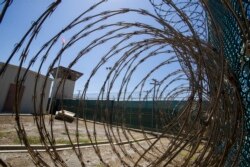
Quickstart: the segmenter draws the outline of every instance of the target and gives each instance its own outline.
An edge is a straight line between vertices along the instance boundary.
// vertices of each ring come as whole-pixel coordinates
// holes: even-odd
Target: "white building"
[[[55,68],[51,71],[51,74],[54,78],[54,83],[52,91],[53,98],[58,99],[73,99],[73,94],[75,86],[75,82],[84,74],[79,72],[69,69],[65,67],[60,66]]]
[[[20,90],[19,99],[19,111],[22,113],[34,113],[34,104],[36,104],[36,112],[40,112],[41,97],[43,96],[43,99],[41,107],[42,107],[42,113],[45,113],[48,101],[49,93],[51,85],[52,80],[51,78],[47,78],[47,82],[45,87],[44,92],[42,92],[44,83],[46,78],[45,76],[40,74],[38,78],[37,87],[35,93],[35,83],[37,75],[37,73],[29,70],[28,71],[23,84]],[[12,113],[14,110],[15,103],[16,87],[16,80],[17,72],[19,67],[14,65],[8,65],[6,70],[3,75],[0,76],[0,113]],[[25,73],[26,69],[22,67],[21,72],[21,77]],[[5,64],[0,62],[0,69]],[[34,103],[34,99],[36,99],[36,103]]]

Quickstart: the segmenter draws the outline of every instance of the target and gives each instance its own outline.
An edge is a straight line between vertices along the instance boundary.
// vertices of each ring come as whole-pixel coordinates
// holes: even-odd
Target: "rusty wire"
[[[67,67],[71,69],[82,59],[89,56],[92,51],[112,42],[93,68],[91,73],[87,75],[88,79],[83,85],[82,99],[77,106],[76,133],[77,145],[74,145],[66,122],[64,123],[66,133],[74,151],[81,165],[86,167],[86,161],[82,155],[83,150],[78,147],[80,143],[79,136],[81,128],[86,128],[86,132],[96,156],[104,165],[110,166],[105,160],[98,144],[98,133],[97,124],[102,123],[110,147],[123,166],[166,166],[170,165],[177,166],[223,166],[229,158],[233,166],[238,164],[243,138],[243,108],[237,82],[230,70],[223,54],[223,37],[220,30],[210,16],[210,23],[213,28],[213,33],[217,35],[219,50],[214,48],[208,41],[208,28],[207,19],[211,14],[206,0],[196,1],[180,0],[173,1],[149,0],[156,11],[154,13],[141,9],[133,9],[127,8],[95,13],[95,9],[105,2],[101,1],[85,11],[49,40],[42,45],[40,50],[30,55],[29,50],[46,21],[55,12],[58,5],[63,2],[59,1],[53,2],[45,12],[35,21],[27,32],[15,47],[3,66],[0,70],[0,75],[4,74],[11,60],[15,57],[20,56],[19,68],[16,79],[15,117],[18,136],[26,147],[36,166],[49,166],[41,154],[31,147],[27,138],[26,132],[20,117],[19,104],[19,94],[28,72],[35,63],[39,62],[39,67],[37,71],[36,86],[38,83],[40,74],[45,62],[50,62],[42,90],[34,89],[34,95],[40,92],[41,100],[37,101],[34,97],[34,118],[43,145],[55,166],[68,166],[62,156],[57,153],[53,126],[54,118],[52,114],[50,127],[45,122],[42,104],[44,100],[43,96],[50,73],[64,53],[78,43],[85,40],[90,42],[79,50],[77,55],[72,57]],[[163,104],[157,104],[161,129],[148,129],[141,124],[142,113],[140,105],[147,100],[148,95],[153,94],[155,88],[153,86],[145,95],[146,85],[161,69],[166,69],[166,74],[158,82],[158,86],[155,93],[157,101],[163,101]],[[130,143],[128,147],[113,144],[132,139],[137,140],[128,128],[123,118],[126,113],[126,105],[137,92],[139,101],[138,109],[135,113],[139,123],[139,131],[144,134],[144,139],[149,139],[149,131],[156,131],[155,140],[146,140],[146,146],[139,142]],[[93,127],[89,127],[84,116],[89,85],[93,83],[98,74],[109,61],[113,61],[112,67],[108,73],[100,89],[96,106],[93,115]],[[110,122],[110,108],[104,107],[111,98],[112,88],[118,84],[119,86],[116,102],[113,112],[115,118],[115,122]],[[62,34],[71,32],[72,34],[67,43],[58,51],[55,58],[49,55]],[[132,82],[145,62],[160,60],[157,65],[152,66],[145,75],[135,82]],[[125,16],[127,15],[136,15],[148,21],[131,22],[127,20],[113,21],[112,18]],[[176,98],[186,102],[176,105],[178,111],[173,109],[169,112],[164,112]],[[21,74],[20,70],[28,59],[29,61],[25,73]],[[86,126],[82,127],[78,126],[78,122],[82,117]],[[2,11],[0,21],[1,22],[7,8]],[[59,84],[63,85],[67,76],[66,74]],[[94,34],[100,34],[94,39],[90,38]],[[171,64],[177,64],[176,68],[171,69]],[[135,153],[135,157],[130,156],[131,150]],[[19,49],[23,49],[22,54],[18,53]],[[182,160],[178,160],[183,151]],[[3,1],[7,6],[10,1]],[[101,118],[96,118],[99,113]],[[168,143],[163,141],[168,138]],[[75,29],[80,25],[81,29]],[[63,95],[60,102],[63,103]],[[233,148],[235,154],[231,154]]]
[[[3,6],[3,8],[0,13],[0,23],[1,23],[3,19],[5,14],[6,14],[8,8],[11,4],[13,1],[14,0],[4,0],[4,1],[0,3],[0,6]]]

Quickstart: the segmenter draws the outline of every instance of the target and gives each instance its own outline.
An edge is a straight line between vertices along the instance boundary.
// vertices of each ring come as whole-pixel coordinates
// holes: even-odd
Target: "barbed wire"
[[[11,4],[13,1],[14,0],[2,0],[4,1],[0,3],[0,6],[4,5],[3,6],[3,7],[0,14],[0,23],[1,23],[4,17],[5,13],[6,13],[8,8]]]
[[[21,92],[22,86],[27,78],[27,73],[35,63],[39,64],[36,77],[34,92],[34,119],[43,145],[55,166],[67,166],[63,156],[57,152],[54,131],[54,116],[50,115],[50,126],[46,124],[43,105],[46,86],[49,84],[49,76],[59,59],[64,58],[63,54],[85,40],[89,42],[77,50],[77,54],[71,57],[67,66],[68,70],[61,79],[56,94],[60,91],[59,87],[64,86],[70,70],[86,57],[91,56],[92,52],[99,49],[103,50],[103,54],[96,62],[82,87],[84,91],[78,96],[79,102],[76,106],[76,131],[74,136],[70,135],[68,124],[64,120],[64,128],[74,152],[82,166],[86,166],[86,162],[83,156],[83,150],[79,148],[81,128],[85,128],[87,136],[97,157],[106,167],[111,165],[106,161],[98,144],[98,133],[97,125],[101,122],[112,153],[117,156],[121,164],[125,166],[223,166],[230,161],[232,166],[240,164],[244,142],[246,125],[245,110],[239,83],[225,56],[224,34],[211,11],[210,1],[197,1],[179,0],[173,1],[149,0],[155,10],[155,13],[142,9],[136,9],[126,8],[106,11],[95,13],[95,9],[102,5],[105,1],[103,0],[87,9],[41,46],[36,53],[29,53],[30,48],[34,47],[33,43],[48,19],[62,2],[57,0],[51,4],[31,26],[16,45],[3,66],[0,70],[0,75],[4,75],[13,57],[19,57],[19,66],[15,79],[16,89],[14,112],[16,123],[16,130],[21,142],[25,145],[36,166],[49,166],[42,155],[31,147],[26,131],[26,127],[22,124],[20,106]],[[109,62],[113,62],[99,90],[93,114],[93,125],[88,125],[86,116],[89,86],[94,83],[99,74]],[[136,110],[133,114],[138,122],[138,130],[147,142],[143,144],[139,142],[131,143],[127,146],[113,144],[137,139],[126,123],[129,105],[133,97],[137,97]],[[156,131],[155,140],[149,140],[148,129],[143,123],[143,103],[148,101],[149,94],[152,96],[151,100],[153,107],[156,125],[151,127],[150,131]],[[57,50],[56,56],[52,57],[51,53],[60,37],[66,33],[71,34],[68,42]],[[45,74],[46,78],[41,89],[38,85],[40,81],[42,68],[46,67],[46,62],[50,63]],[[137,16],[143,20],[133,21],[128,20],[114,21],[113,17],[126,18],[127,15]],[[6,0],[2,3],[4,7],[0,16],[0,24],[11,1]],[[233,12],[231,2],[222,1],[222,5],[227,12]],[[110,109],[110,103],[113,99],[112,90],[115,86],[119,88],[115,97],[115,105]],[[234,19],[248,21],[245,15],[240,16],[232,15]],[[63,92],[60,101],[63,111],[65,102]],[[78,125],[81,117],[84,121],[84,127]],[[28,60],[28,64],[23,74],[21,71]],[[160,73],[160,79],[151,80]],[[148,82],[152,82],[150,89],[146,86]],[[55,110],[53,98],[51,110]],[[74,145],[73,136],[76,140],[78,147]],[[244,26],[241,25],[241,32],[245,31]],[[129,156],[132,151],[136,156]],[[184,150],[186,155],[180,156]],[[245,53],[247,48],[242,46]],[[20,49],[24,50],[19,54]]]

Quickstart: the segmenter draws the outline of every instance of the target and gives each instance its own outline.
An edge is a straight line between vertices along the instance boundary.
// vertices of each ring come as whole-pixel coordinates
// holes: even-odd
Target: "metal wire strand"
[[[241,39],[241,49],[235,52],[246,53],[248,22],[245,11],[245,4],[241,1],[235,1],[240,7],[235,7],[233,1],[225,1],[221,2],[197,0],[192,1],[186,0],[149,0],[154,11],[127,8],[103,11],[95,10],[107,1],[101,1],[86,10],[48,40],[43,43],[37,52],[29,53],[39,38],[39,34],[46,24],[45,23],[63,2],[57,1],[52,3],[31,26],[16,45],[0,70],[0,75],[4,76],[12,59],[19,56],[19,66],[16,76],[16,90],[14,112],[16,124],[16,130],[20,140],[27,149],[36,166],[48,166],[52,164],[45,160],[45,156],[33,148],[28,139],[27,128],[22,122],[20,107],[21,89],[33,64],[38,66],[33,95],[34,120],[37,127],[39,137],[44,148],[51,161],[56,166],[69,166],[62,155],[57,150],[57,137],[55,133],[55,120],[53,114],[48,118],[42,113],[46,110],[43,106],[45,90],[49,83],[50,74],[60,59],[66,59],[65,54],[74,48],[76,54],[72,55],[66,65],[67,71],[62,75],[54,94],[62,93],[58,100],[52,100],[51,111],[57,110],[56,105],[60,104],[62,110],[68,109],[67,102],[64,96],[64,89],[70,70],[92,57],[95,61],[82,86],[83,91],[71,110],[76,113],[75,124],[73,133],[71,125],[64,120],[63,127],[70,145],[81,166],[87,166],[87,161],[81,148],[81,136],[86,136],[97,159],[106,166],[111,166],[102,150],[100,138],[104,139],[113,156],[124,166],[220,166],[227,165],[232,166],[243,164],[248,160],[241,162],[245,155],[248,141],[242,140],[247,136],[244,132],[248,127],[246,108],[248,101],[243,90],[240,73],[235,72],[233,57],[228,57],[229,47],[233,40],[225,33],[237,34]],[[93,104],[88,98],[89,90],[92,84],[96,83],[101,73],[104,78],[97,89],[98,94]],[[225,22],[216,20],[218,15],[229,16],[225,19],[231,19],[238,28],[236,33],[229,29],[222,29]],[[57,44],[62,34],[69,34],[69,41],[58,50]],[[4,6],[0,14],[0,23],[2,22],[7,9],[12,1],[6,0],[0,4]],[[236,69],[248,69],[244,63],[249,60],[242,54],[238,60],[242,64]],[[40,89],[39,84],[42,71],[46,67],[45,79]],[[131,21],[125,18],[136,16],[142,20]],[[97,50],[102,50],[102,56],[92,54]],[[215,5],[220,6],[222,10],[214,9]],[[224,39],[228,37],[231,41],[226,43]],[[150,109],[144,106],[151,104]],[[249,75],[242,73],[248,79]],[[117,94],[111,94],[116,89]],[[20,72],[25,67],[25,72]],[[104,76],[103,71],[108,71]],[[249,82],[245,87],[249,88]],[[48,126],[46,118],[50,123]]]

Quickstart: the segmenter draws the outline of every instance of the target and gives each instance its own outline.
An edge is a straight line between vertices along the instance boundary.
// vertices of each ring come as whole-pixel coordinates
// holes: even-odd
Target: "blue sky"
[[[22,37],[31,25],[33,21],[37,19],[41,14],[54,0],[32,0],[16,1],[14,0],[7,12],[4,19],[0,25],[0,61],[4,63],[11,53],[15,45]],[[26,61],[23,66],[26,67],[30,60],[43,44],[61,30],[71,21],[81,13],[95,3],[100,1],[94,0],[67,0],[60,4],[50,18],[46,20],[39,34],[30,47],[29,54]],[[78,90],[82,90],[93,69],[110,47],[112,47],[118,40],[105,43],[102,47],[97,47],[79,60],[73,67],[74,70],[84,73],[84,75],[77,81],[75,89],[75,94]],[[91,15],[103,11],[112,10],[129,7],[129,8],[144,9],[154,13],[153,8],[148,0],[109,0],[88,14]],[[160,54],[155,58],[150,58],[139,66],[133,74],[130,84],[131,91],[139,80],[147,74],[153,68],[163,61],[167,59],[165,54]],[[61,65],[66,66],[74,59],[81,49],[87,46],[94,39],[102,35],[100,33],[106,34],[110,29],[106,31],[95,33],[81,41],[76,43],[62,54],[62,58]],[[119,55],[114,56],[101,67],[97,72],[94,78],[91,80],[88,91],[90,93],[96,93],[100,91],[101,86],[105,80],[108,72],[105,67],[113,66],[116,61],[121,57]],[[109,24],[124,20],[134,23],[138,21],[143,22],[156,27],[161,27],[154,20],[134,14],[130,14],[113,17],[102,24]],[[150,76],[148,81],[145,84],[146,89],[150,89],[152,86],[150,83],[152,78],[162,79],[168,73],[175,70],[179,66],[174,63],[174,64],[162,67]],[[49,65],[57,54],[61,47],[61,39],[53,46],[48,59],[45,63],[42,70],[42,74],[45,74]],[[73,35],[84,27],[83,23],[62,35],[67,43]],[[115,82],[112,92],[117,92],[121,86],[119,85],[123,77],[122,74],[119,79]],[[11,64],[19,65],[19,58],[22,48],[12,60]],[[41,57],[39,57],[31,69],[36,72],[41,61]],[[145,36],[139,36],[134,38],[135,42],[147,37]]]

